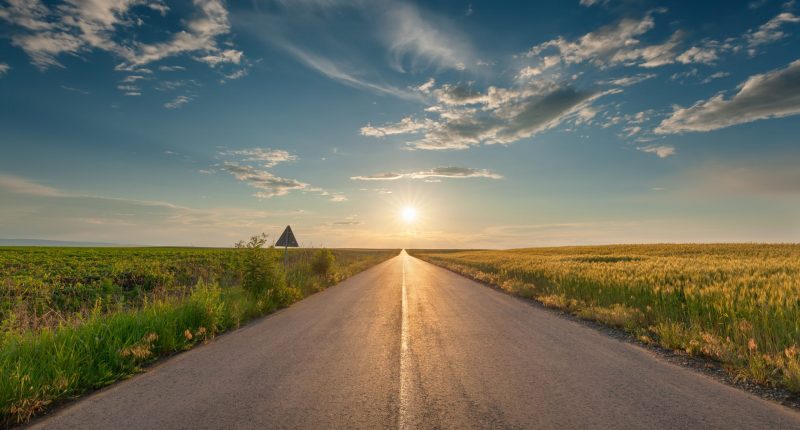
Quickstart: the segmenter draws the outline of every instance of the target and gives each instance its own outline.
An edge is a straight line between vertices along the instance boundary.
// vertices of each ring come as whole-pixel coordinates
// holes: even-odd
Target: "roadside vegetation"
[[[546,306],[560,309],[583,318],[627,330],[642,341],[721,362],[737,378],[772,386],[779,386],[800,394],[800,245],[724,244],[703,245],[629,245],[517,249],[504,251],[449,251],[415,250],[412,255],[483,282],[493,284],[512,294],[537,300]]]
[[[161,357],[191,348],[252,319],[288,305],[397,254],[396,250],[294,249],[288,252],[284,269],[284,251],[266,246],[266,236],[260,235],[239,243],[236,249],[167,248],[78,248],[0,247],[0,428],[23,423],[55,402],[75,397],[136,373],[145,365]]]

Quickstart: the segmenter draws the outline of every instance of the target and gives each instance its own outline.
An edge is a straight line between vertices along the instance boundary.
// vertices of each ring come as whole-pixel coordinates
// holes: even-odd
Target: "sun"
[[[411,223],[415,221],[417,219],[418,215],[417,211],[414,207],[408,206],[407,206],[402,209],[402,211],[401,215],[403,220],[407,223]]]

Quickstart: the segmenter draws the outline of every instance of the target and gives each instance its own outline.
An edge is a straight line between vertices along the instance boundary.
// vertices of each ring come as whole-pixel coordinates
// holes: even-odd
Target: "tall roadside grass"
[[[145,365],[161,357],[191,348],[252,319],[289,305],[346,277],[396,255],[396,250],[294,250],[284,272],[282,251],[264,247],[262,242],[241,250],[225,250],[227,268],[221,279],[237,279],[236,283],[221,283],[218,279],[198,277],[193,286],[163,285],[130,296],[129,301],[113,292],[125,291],[108,279],[97,279],[95,284],[70,287],[100,293],[86,295],[89,300],[72,300],[68,308],[56,308],[61,301],[55,300],[34,304],[9,296],[3,298],[15,302],[5,304],[0,343],[0,428],[23,423],[55,402],[75,397],[136,373]],[[144,269],[152,266],[146,264],[129,272],[144,280],[154,273]],[[50,298],[63,296],[59,291],[64,285],[49,286]],[[99,270],[85,263],[82,270],[90,272]],[[313,266],[314,260],[324,259],[329,264]],[[42,264],[48,264],[48,253],[41,253]],[[153,258],[161,258],[161,250],[153,249]],[[170,271],[161,271],[159,276],[170,278]],[[18,291],[26,291],[26,286],[14,284]],[[124,258],[126,250],[119,250],[118,258]],[[54,268],[59,265],[51,260],[49,264]],[[113,306],[107,305],[106,300],[115,301]]]
[[[630,245],[518,249],[505,251],[448,251],[414,250],[412,255],[484,282],[494,284],[513,294],[537,300],[547,306],[562,309],[578,316],[627,330],[643,341],[719,361],[737,378],[800,392],[800,245],[712,244],[708,245]]]

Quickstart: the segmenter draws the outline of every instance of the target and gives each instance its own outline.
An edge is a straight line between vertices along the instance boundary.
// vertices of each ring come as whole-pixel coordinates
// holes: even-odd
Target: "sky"
[[[0,237],[154,245],[230,246],[239,240],[264,231],[274,240],[290,223],[301,245],[343,247],[494,248],[587,244],[674,242],[800,242],[800,2],[781,0],[670,2],[615,0],[504,1],[266,0],[234,1],[213,0],[0,0]],[[408,222],[402,215],[407,207],[415,208],[418,218]]]

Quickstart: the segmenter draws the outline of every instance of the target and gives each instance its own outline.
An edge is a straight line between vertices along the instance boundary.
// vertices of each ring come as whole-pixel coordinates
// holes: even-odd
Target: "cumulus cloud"
[[[660,158],[666,158],[675,154],[676,150],[673,146],[665,145],[647,145],[642,147],[638,147],[637,149],[643,152],[655,154]]]
[[[655,67],[674,62],[675,50],[682,36],[682,32],[677,32],[666,42],[658,45],[642,46],[639,37],[655,27],[655,23],[652,11],[640,19],[625,18],[614,24],[608,25],[586,34],[575,40],[571,41],[561,37],[536,45],[527,52],[526,57],[542,57],[543,65],[547,68],[546,60],[551,67],[555,58],[566,64],[576,64],[589,62],[599,67],[606,67],[618,64],[637,64],[642,67]],[[555,51],[558,56],[541,56],[550,51]]]
[[[676,58],[677,61],[684,64],[700,63],[707,64],[712,64],[719,58],[715,49],[693,46]]]
[[[216,169],[229,173],[238,180],[246,183],[258,191],[253,196],[265,199],[280,196],[284,196],[295,191],[314,193],[326,197],[332,202],[343,202],[348,200],[344,194],[336,192],[330,192],[326,190],[295,179],[284,178],[264,169],[271,168],[282,163],[298,160],[297,156],[281,149],[259,148],[250,148],[248,149],[232,150],[221,152],[220,156],[233,157],[236,161],[225,161],[220,165],[215,166]],[[259,163],[261,167],[254,166]]]
[[[237,163],[225,162],[221,168],[234,176],[239,181],[245,182],[252,187],[259,190],[254,196],[261,198],[268,198],[287,195],[292,191],[299,190],[308,190],[311,188],[309,184],[292,179],[281,178],[265,170],[259,169],[252,166],[235,164]]]
[[[410,117],[405,117],[399,123],[391,124],[381,127],[374,127],[369,124],[360,129],[360,133],[365,136],[372,137],[383,137],[391,135],[415,133],[425,130],[430,125],[430,121],[418,121]]]
[[[729,72],[719,71],[721,72],[716,72],[703,79],[702,83],[706,84],[709,83],[714,80],[723,78],[731,75],[730,74]]]
[[[257,161],[262,163],[265,167],[269,168],[285,162],[294,161],[298,159],[297,155],[292,154],[285,150],[265,148],[249,148],[251,149],[233,150],[224,152],[223,155],[230,155],[242,157],[242,161]]]
[[[242,61],[243,53],[244,52],[232,49],[227,49],[219,52],[200,57],[196,57],[197,60],[208,64],[213,67],[214,67],[220,64],[227,63],[238,64]]]
[[[380,126],[369,125],[361,129],[361,135],[379,137],[395,134],[423,133],[419,139],[408,142],[409,146],[418,149],[461,149],[483,144],[510,144],[556,126],[585,108],[595,99],[607,93],[595,91],[582,91],[553,82],[542,81],[511,89],[491,86],[484,91],[479,91],[469,86],[445,84],[431,91],[436,102],[425,110],[430,115],[423,120],[404,119],[397,123]]]
[[[607,68],[615,66],[637,66],[647,68],[653,68],[675,63],[684,64],[714,64],[726,53],[737,53],[748,47],[751,55],[755,53],[756,46],[779,40],[787,36],[782,27],[787,24],[800,22],[800,18],[789,12],[780,13],[765,24],[742,35],[727,38],[723,40],[704,39],[687,48],[681,48],[687,34],[682,30],[677,30],[663,43],[646,45],[642,41],[642,37],[655,28],[654,14],[663,13],[667,9],[659,8],[649,12],[639,19],[633,18],[624,18],[614,24],[606,25],[575,39],[560,37],[542,43],[531,48],[524,56],[538,60],[538,64],[528,66],[522,70],[519,77],[534,77],[557,64],[571,65],[585,63],[589,63],[601,68]],[[586,2],[596,4],[597,0]]]
[[[676,106],[671,115],[660,123],[655,132],[661,134],[710,131],[738,124],[769,118],[776,118],[800,114],[800,60],[796,60],[784,68],[752,76],[739,86],[736,94],[728,98],[722,93],[718,94],[707,100],[702,100],[687,108]]]
[[[193,99],[188,96],[181,95],[176,97],[172,100],[164,104],[165,107],[169,109],[175,109],[179,108],[188,103]]]
[[[86,1],[68,0],[49,6],[38,0],[8,0],[7,5],[0,10],[0,18],[15,27],[11,35],[12,44],[21,48],[27,53],[34,65],[43,70],[53,66],[63,67],[59,60],[61,55],[76,55],[96,49],[109,52],[122,59],[119,70],[133,70],[146,64],[183,53],[202,53],[197,59],[212,66],[225,62],[237,64],[243,60],[241,51],[219,48],[218,38],[230,32],[228,13],[222,0],[193,0],[195,15],[185,21],[185,28],[171,35],[163,42],[144,43],[131,36],[125,31],[142,24],[142,19],[135,9],[142,7],[157,11],[163,16],[171,9],[161,0],[104,0]]]
[[[8,71],[12,68],[6,63],[0,63],[0,77],[1,77],[8,73]]]
[[[784,12],[779,14],[755,30],[751,30],[745,37],[749,46],[753,47],[776,41],[786,37],[786,33],[780,29],[785,23],[796,23],[800,22],[800,18],[789,12]]]
[[[463,167],[438,167],[432,169],[412,172],[400,173],[391,172],[362,176],[355,176],[351,177],[352,180],[371,181],[375,181],[396,180],[405,178],[412,179],[438,179],[445,178],[450,179],[477,178],[502,179],[501,175],[494,173],[487,169],[479,169]]]

